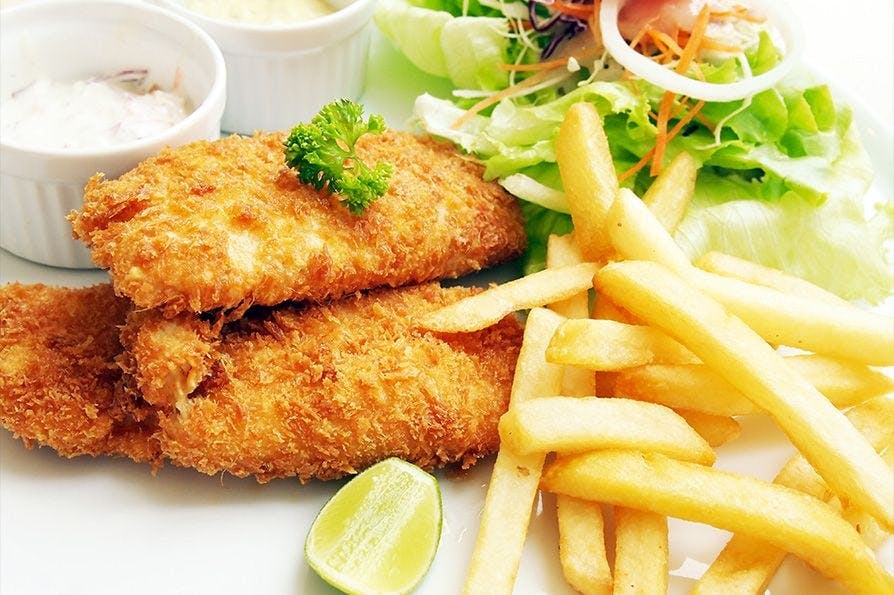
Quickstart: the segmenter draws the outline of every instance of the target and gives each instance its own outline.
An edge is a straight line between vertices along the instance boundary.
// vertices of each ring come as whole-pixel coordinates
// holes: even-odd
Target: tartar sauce
[[[187,9],[209,17],[253,24],[289,24],[321,17],[336,11],[323,0],[180,0]]]
[[[32,148],[47,149],[97,149],[122,144],[155,135],[169,128],[186,117],[189,111],[185,97],[157,89],[146,89],[144,85],[147,72],[143,70],[131,70],[109,76],[74,82],[61,82],[38,78],[0,101],[0,135],[7,141]]]

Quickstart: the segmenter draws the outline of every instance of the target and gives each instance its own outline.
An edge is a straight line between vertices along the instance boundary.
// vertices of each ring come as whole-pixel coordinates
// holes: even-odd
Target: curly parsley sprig
[[[385,129],[384,119],[379,115],[371,115],[367,121],[363,121],[363,106],[346,99],[340,99],[328,104],[308,123],[295,126],[285,142],[285,156],[287,165],[297,170],[299,180],[303,183],[310,184],[319,190],[324,189],[338,196],[341,203],[355,215],[361,215],[374,200],[385,194],[394,168],[390,163],[378,162],[371,168],[356,155],[355,146],[358,139],[366,133],[382,133]]]

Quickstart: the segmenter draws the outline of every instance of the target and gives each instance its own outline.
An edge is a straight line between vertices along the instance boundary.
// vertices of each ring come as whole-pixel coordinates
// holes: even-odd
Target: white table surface
[[[870,111],[890,126],[894,115],[894,3],[890,0],[775,0],[779,2],[787,2],[802,22],[805,34],[805,62]]]
[[[84,519],[54,515],[50,509],[45,518],[35,517],[24,524],[16,521],[19,511],[8,508],[8,495],[21,504],[21,493],[7,491],[14,487],[4,481],[13,476],[29,476],[21,466],[25,459],[18,454],[19,444],[6,435],[0,436],[0,540],[0,594],[5,595],[42,595],[46,593],[144,593],[150,584],[154,593],[192,593],[209,591],[182,584],[183,577],[204,576],[206,585],[216,593],[249,593],[268,584],[268,565],[262,552],[253,560],[243,560],[240,542],[227,547],[203,542],[203,536],[167,527],[143,527],[143,538],[154,543],[165,543],[165,539],[182,541],[171,549],[183,550],[183,539],[196,555],[193,561],[166,556],[163,550],[145,561],[145,577],[138,576],[141,563],[116,550],[129,537],[117,533],[114,522],[124,520],[128,511],[114,505],[116,496],[127,500],[136,490],[173,514],[185,526],[218,522],[215,507],[222,509],[236,500],[253,506],[255,501],[272,511],[269,524],[247,523],[231,518],[218,521],[232,523],[246,543],[263,543],[281,527],[297,524],[297,514],[293,504],[294,487],[286,485],[254,486],[221,480],[201,483],[196,491],[184,489],[192,483],[176,481],[191,471],[172,469],[164,471],[172,483],[163,486],[142,471],[134,473],[126,461],[104,461],[86,473],[94,486],[106,486],[108,502],[95,501],[95,494],[59,491],[85,471],[74,472],[67,462],[41,457],[42,473],[57,473],[53,481],[41,481],[39,477],[29,478],[35,501],[58,501],[63,507],[84,509]],[[881,132],[889,138],[894,115],[894,3],[890,0],[787,0],[805,28],[805,61],[818,73],[878,117],[887,130]],[[36,267],[0,250],[0,282],[15,280],[34,282],[45,280],[45,267]],[[300,567],[300,544],[304,536],[295,534],[292,555],[296,562],[289,592],[329,592],[319,580]],[[53,270],[53,282],[80,285],[104,279],[104,273]],[[218,574],[237,565],[245,565],[242,579],[223,582]],[[106,507],[109,524],[93,522],[92,510]],[[393,117],[408,111],[413,98],[399,98]],[[538,571],[535,563],[533,570],[523,570],[516,592],[543,592],[524,588],[524,577]],[[208,560],[201,555],[206,548],[215,549],[224,559]],[[22,555],[23,549],[46,549],[46,557]],[[106,548],[85,556],[80,541],[87,549],[104,543]],[[549,537],[534,535],[544,540],[543,551],[555,549]],[[894,170],[890,166],[877,174],[891,180]],[[27,576],[56,576],[56,580],[27,580]],[[437,573],[463,573],[464,568],[441,569]],[[311,493],[323,489],[313,484],[301,488]],[[24,0],[0,0],[1,8]],[[14,457],[3,457],[5,449],[17,449]],[[439,593],[428,580],[424,592]],[[84,582],[84,575],[95,577],[95,583]],[[475,491],[470,491],[469,502],[475,502]],[[81,578],[75,582],[67,581],[68,576]],[[127,476],[129,484],[116,481]]]

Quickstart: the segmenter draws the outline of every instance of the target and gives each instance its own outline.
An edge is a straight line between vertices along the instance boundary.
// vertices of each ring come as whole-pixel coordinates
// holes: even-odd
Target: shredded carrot
[[[629,45],[632,48],[636,48],[647,34],[651,28],[647,23],[638,33],[630,40]],[[598,31],[597,29],[593,32]]]
[[[525,72],[548,70],[565,66],[568,60],[567,58],[558,59],[531,64],[512,64],[502,63],[498,65],[499,69],[508,71]]]
[[[619,183],[636,174],[652,160],[654,149],[649,151],[634,165],[618,175],[618,179]]]
[[[689,107],[689,97],[680,97],[679,101],[677,106],[671,114],[670,117],[671,120],[676,119],[684,112],[686,112]]]
[[[696,114],[692,117],[690,117],[688,121],[694,120],[700,123],[705,126],[708,130],[713,132],[715,125],[715,123],[708,119],[704,114],[700,112],[702,106],[698,106],[696,110],[694,106],[690,106],[688,98],[685,99],[686,103],[685,109],[691,110],[695,109]],[[675,113],[674,116],[675,117],[679,114]]]
[[[625,71],[625,75],[621,77],[624,82],[631,90],[636,96],[641,96],[642,94],[637,84],[636,78],[632,76],[627,77]]]
[[[533,30],[533,25],[530,21],[526,20],[523,21],[518,19],[509,19],[509,24],[510,28],[515,30],[519,30],[519,26],[523,31],[529,31]]]
[[[706,102],[700,99],[689,111],[684,117],[679,120],[671,130],[667,134],[666,142],[670,142],[674,138],[696,117]],[[623,172],[618,177],[618,181],[622,182],[637,173],[651,161],[653,160],[658,145],[645,154],[635,165]]]
[[[555,0],[553,3],[548,5],[549,8],[557,12],[583,20],[587,20],[595,11],[595,4],[581,4],[567,3],[560,0]]]
[[[653,44],[660,54],[664,55],[669,53],[670,49],[661,37],[658,31],[653,29],[648,29],[648,36]]]
[[[695,120],[703,125],[713,134],[714,134],[715,123],[710,120],[702,114],[700,113],[695,116]]]
[[[597,56],[599,52],[587,51],[580,55],[575,55],[558,58],[548,61],[531,64],[514,64],[502,63],[497,66],[502,70],[520,72],[533,72],[554,69],[567,66],[569,59],[573,58],[579,62]]]
[[[666,90],[659,105],[658,118],[656,124],[657,131],[656,140],[650,171],[650,175],[657,176],[662,169],[665,151],[667,144],[670,140],[668,133],[668,126],[674,94]],[[694,60],[702,42],[711,17],[709,6],[704,4],[698,14],[693,29],[676,65],[675,71],[679,74],[685,74]]]
[[[671,139],[677,136],[693,119],[697,117],[706,102],[703,100],[698,100],[695,104],[684,117],[681,118],[674,127],[669,134]]]
[[[675,31],[674,36],[653,28],[647,22],[629,43],[630,47],[659,63],[667,64],[675,60],[674,71],[684,76],[691,71],[699,80],[706,80],[696,58],[701,50],[713,50],[739,53],[742,49],[722,43],[705,35],[711,18],[738,18],[759,22],[765,19],[751,14],[744,6],[737,6],[732,10],[721,12],[712,12],[708,5],[704,3],[697,16],[691,32]],[[650,175],[657,176],[661,171],[667,146],[690,121],[696,119],[710,129],[714,129],[714,124],[699,114],[705,101],[696,102],[691,108],[687,98],[676,98],[672,92],[665,91],[659,103],[657,111],[649,114],[655,122],[656,134],[655,146],[633,166],[619,176],[621,180],[629,178],[651,163]],[[630,80],[626,83],[635,89],[635,80]],[[676,125],[669,129],[670,121],[677,119]]]
[[[670,116],[670,110],[673,104],[674,97],[674,93],[665,90],[659,105],[658,116],[656,124],[657,129],[655,145],[653,152],[653,159],[650,171],[650,175],[655,176],[660,172],[663,161],[664,152],[668,141],[667,135]]]
[[[711,15],[708,5],[704,4],[697,17],[688,41],[680,57],[680,61],[676,68],[676,72],[680,74],[685,74],[696,55],[703,40]]]
[[[506,98],[511,96],[522,90],[536,85],[544,81],[555,69],[539,71],[525,79],[481,100],[470,108],[459,118],[451,125],[451,129],[459,129],[475,116],[475,115]]]
[[[659,30],[653,29],[649,29],[649,35],[655,44],[661,49],[657,44],[662,43],[668,51],[676,55],[682,55],[683,50],[671,36]]]
[[[676,118],[688,108],[688,98],[684,97],[679,100],[678,104],[674,110],[669,116],[669,120],[672,120]],[[659,116],[654,110],[650,110],[648,114],[653,120],[657,121]]]

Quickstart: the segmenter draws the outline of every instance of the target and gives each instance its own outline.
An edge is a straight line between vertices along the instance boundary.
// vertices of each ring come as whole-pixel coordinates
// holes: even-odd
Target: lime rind
[[[321,510],[310,529],[305,545],[305,557],[309,565],[328,583],[346,593],[370,593],[393,594],[409,593],[417,586],[428,572],[439,544],[442,524],[442,501],[439,486],[434,476],[401,459],[390,458],[370,467],[343,486]]]

